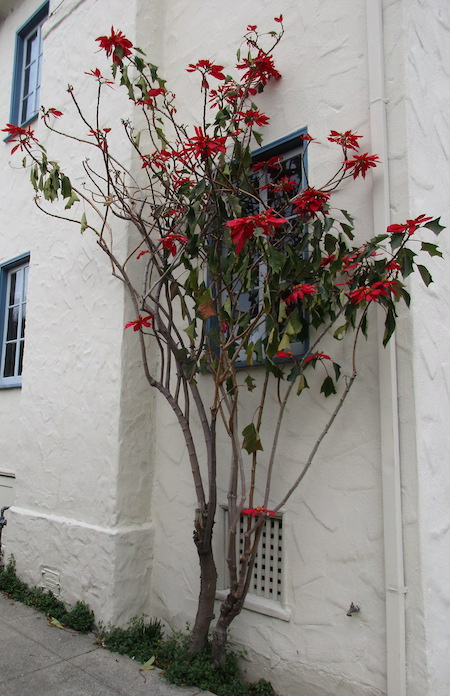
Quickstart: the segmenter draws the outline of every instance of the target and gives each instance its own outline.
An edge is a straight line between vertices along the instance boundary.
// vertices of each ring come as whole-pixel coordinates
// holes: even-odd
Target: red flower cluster
[[[344,166],[346,170],[351,172],[354,179],[355,179],[361,174],[364,179],[369,168],[376,167],[379,162],[379,155],[369,155],[367,152],[361,155],[355,155],[353,159],[344,161]]]
[[[272,213],[275,211],[271,208],[262,213],[248,217],[238,218],[227,222],[226,224],[230,229],[231,237],[233,242],[236,246],[236,254],[240,253],[246,241],[252,238],[255,231],[258,228],[262,229],[263,233],[268,236],[273,234],[274,229],[288,222],[286,218],[275,217]]]
[[[318,352],[312,354],[306,358],[305,357],[304,363],[305,365],[312,361],[323,360],[331,360],[330,356],[320,352]]]
[[[246,125],[252,126],[256,125],[259,127],[267,126],[270,120],[268,116],[262,113],[256,109],[250,109],[246,111],[237,111],[238,115],[242,117]]]
[[[243,62],[236,66],[238,69],[247,70],[242,79],[249,84],[249,94],[256,94],[260,85],[265,86],[270,79],[281,79],[281,74],[276,70],[272,56],[259,49],[258,53],[255,57],[243,59]]]
[[[100,84],[112,85],[115,83],[112,81],[110,81],[103,77],[99,69],[97,68],[85,73],[86,75],[91,76],[92,76],[97,79]]]
[[[274,156],[265,161],[257,162],[252,165],[253,171],[256,172],[266,168],[267,172],[273,174],[278,172],[282,168],[281,159],[279,156]]]
[[[105,152],[108,150],[108,145],[107,141],[106,136],[111,130],[111,128],[105,128],[101,129],[91,130],[88,135],[96,138],[98,147]]]
[[[321,267],[324,267],[334,262],[336,258],[336,255],[334,254],[329,254],[331,255],[322,258],[320,263]]]
[[[301,194],[300,196],[293,201],[293,206],[298,214],[305,217],[317,217],[317,213],[321,212],[321,213],[326,214],[325,206],[326,206],[331,193],[329,193],[315,189],[311,187],[307,187]]]
[[[13,124],[6,124],[6,128],[2,129],[2,132],[5,132],[14,137],[9,141],[19,143],[13,147],[10,154],[14,154],[18,149],[23,150],[25,146],[29,146],[31,141],[38,142],[36,137],[34,135],[34,131],[31,130],[30,126],[26,129],[17,125]]]
[[[264,506],[259,506],[255,508],[250,508],[244,509],[242,510],[242,514],[251,516],[253,518],[257,516],[266,515],[276,515],[275,511],[264,508]]]
[[[387,227],[387,232],[394,234],[406,232],[410,235],[414,234],[418,227],[428,221],[432,219],[431,217],[425,217],[425,215],[421,215],[416,218],[412,220],[406,220],[406,223],[402,224],[393,224]]]
[[[108,57],[112,55],[113,61],[114,63],[121,64],[124,57],[131,55],[132,44],[120,30],[116,33],[113,27],[111,28],[111,35],[98,37],[95,41],[98,41],[101,49],[105,50]]]
[[[46,122],[47,118],[51,115],[55,117],[59,117],[63,116],[63,112],[53,108],[47,109],[42,108],[42,119]]]
[[[145,105],[151,107],[154,105],[154,97],[167,93],[165,89],[161,87],[162,88],[154,88],[150,89],[142,99],[136,101],[136,104],[141,105]]]
[[[392,293],[396,294],[397,281],[385,279],[384,280],[378,281],[369,286],[363,286],[353,291],[348,293],[348,297],[353,304],[359,304],[363,302],[378,301],[381,296],[388,296]]]
[[[214,65],[208,60],[200,60],[195,64],[189,64],[189,66],[186,70],[189,72],[199,71],[202,75],[202,89],[208,89],[209,85],[206,78],[206,75],[209,75],[214,78],[220,80],[224,80],[227,78],[223,73],[223,66],[219,65]]]
[[[147,315],[149,316],[143,317],[140,314],[137,319],[126,324],[124,328],[126,329],[132,327],[135,332],[141,330],[144,328],[151,328],[154,315],[152,314]]]
[[[196,157],[205,160],[220,152],[226,153],[226,148],[225,144],[226,140],[226,136],[216,138],[212,138],[204,133],[201,127],[196,126],[194,128],[196,136],[188,139],[188,145],[184,148],[180,154],[182,156],[186,154],[192,154]]]
[[[293,355],[291,351],[287,351],[281,350],[275,354],[275,358],[278,359],[289,359],[293,357]]]
[[[164,250],[168,250],[171,255],[175,257],[177,253],[177,248],[175,242],[177,241],[182,243],[186,243],[189,239],[187,237],[182,235],[173,233],[174,234],[169,234],[159,240],[162,242],[162,246]]]
[[[302,300],[307,296],[315,294],[318,290],[310,284],[306,283],[302,283],[294,286],[292,291],[288,297],[284,300],[286,304],[294,303]]]
[[[358,150],[359,148],[358,139],[362,138],[362,136],[356,135],[350,130],[340,133],[334,130],[331,130],[328,139],[329,142],[334,142],[340,145],[344,150],[347,149]]]
[[[276,194],[283,193],[289,195],[293,193],[298,186],[298,182],[293,179],[289,179],[286,175],[277,180],[268,182],[266,185],[262,186],[260,190],[270,190]]]

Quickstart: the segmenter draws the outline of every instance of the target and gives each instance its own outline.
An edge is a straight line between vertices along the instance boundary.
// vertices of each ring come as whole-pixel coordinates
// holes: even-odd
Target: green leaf
[[[303,374],[299,377],[299,381],[297,391],[297,395],[300,395],[303,390],[309,388],[309,386]]]
[[[72,207],[72,206],[75,202],[79,202],[80,200],[77,195],[73,192],[72,193],[70,197],[65,206],[65,209],[68,209]]]
[[[48,624],[52,626],[62,630],[66,630],[63,624],[57,619],[53,617],[52,617],[48,619]]]
[[[403,235],[398,233],[391,235],[390,242],[391,249],[394,251],[401,246],[401,245],[403,241]]]
[[[345,325],[342,325],[336,329],[333,335],[337,340],[342,340],[347,330],[347,324],[343,324]]]
[[[261,146],[263,141],[263,137],[262,134],[256,131],[253,131],[253,135],[259,146]]]
[[[333,361],[333,365],[335,373],[335,377],[336,381],[338,381],[340,377],[341,372],[341,368],[339,364],[334,362]]]
[[[436,256],[443,257],[443,255],[436,245],[430,243],[422,242],[421,246],[421,250],[426,252],[431,256]]]
[[[336,394],[336,391],[335,386],[333,380],[330,376],[327,376],[324,381],[321,387],[320,392],[324,394],[325,398],[333,394]]]
[[[425,266],[420,265],[416,265],[419,271],[423,281],[427,287],[428,287],[431,282],[433,282],[432,277],[428,270]]]
[[[82,235],[88,226],[86,215],[84,212],[81,219],[81,226],[80,231]]]
[[[155,660],[155,656],[152,656],[149,660],[144,663],[139,669],[142,671],[151,670],[155,669],[155,665],[154,664]]]
[[[68,198],[71,196],[72,192],[72,188],[70,180],[67,176],[63,175],[61,177],[61,191],[63,198]]]
[[[254,424],[251,423],[243,429],[242,434],[244,438],[243,441],[242,448],[246,450],[250,454],[259,450],[264,451],[260,441],[259,434]]]
[[[247,386],[248,391],[253,391],[256,387],[256,382],[249,374],[244,381]]]
[[[392,335],[395,329],[396,323],[396,318],[395,313],[392,307],[389,308],[386,315],[385,326],[385,331],[383,339],[383,345],[386,346]]]
[[[185,333],[186,333],[193,343],[197,337],[196,327],[196,323],[195,320],[191,322],[187,328],[183,329]]]
[[[440,224],[440,218],[436,218],[436,219],[429,221],[423,226],[433,231],[437,236],[442,230],[446,228]]]
[[[267,247],[267,256],[270,268],[275,274],[281,271],[285,263],[286,257],[282,252],[277,251],[274,247],[269,244]]]

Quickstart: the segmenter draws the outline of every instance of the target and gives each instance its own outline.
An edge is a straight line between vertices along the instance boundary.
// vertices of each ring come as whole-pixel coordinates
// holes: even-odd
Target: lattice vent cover
[[[258,596],[277,601],[281,601],[282,587],[283,545],[282,517],[271,517],[266,520],[262,533],[254,568],[253,579],[250,585],[249,592]],[[240,553],[242,556],[244,545],[244,532],[247,528],[247,516],[242,515],[240,521]]]

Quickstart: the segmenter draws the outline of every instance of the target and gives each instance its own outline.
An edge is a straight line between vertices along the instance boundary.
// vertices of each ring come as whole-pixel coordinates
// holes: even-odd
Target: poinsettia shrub
[[[125,326],[140,343],[146,380],[166,399],[180,424],[197,498],[193,533],[201,570],[199,602],[191,643],[192,652],[203,650],[214,612],[217,574],[212,542],[218,495],[218,470],[229,479],[227,541],[228,593],[212,632],[213,655],[220,665],[224,662],[227,627],[243,607],[253,574],[258,545],[265,521],[285,506],[311,466],[320,445],[343,406],[357,376],[357,342],[367,331],[371,307],[377,305],[385,315],[384,345],[395,330],[398,305],[411,303],[404,279],[417,270],[427,286],[432,280],[421,256],[441,254],[436,244],[421,240],[421,232],[439,234],[439,221],[423,214],[389,226],[384,234],[356,243],[353,217],[348,211],[334,207],[334,193],[345,183],[366,178],[379,163],[379,157],[361,149],[359,133],[330,131],[327,144],[340,154],[337,172],[321,185],[304,184],[306,172],[292,176],[278,156],[254,163],[251,152],[262,143],[262,131],[270,119],[258,106],[258,95],[281,78],[272,54],[283,34],[282,16],[275,18],[275,29],[262,35],[255,25],[248,26],[234,66],[229,69],[203,58],[187,66],[187,79],[197,81],[203,114],[196,125],[184,124],[178,118],[175,96],[155,65],[118,29],[96,40],[112,61],[111,74],[94,67],[87,74],[98,86],[95,106],[84,103],[73,86],[68,89],[79,124],[55,108],[42,108],[42,121],[55,138],[67,138],[83,165],[87,182],[79,187],[64,164],[53,160],[32,129],[9,124],[4,129],[30,169],[37,207],[54,216],[77,222],[82,232],[91,232],[130,294],[135,311]],[[288,400],[306,393],[310,372],[320,365],[324,368],[319,390],[334,400],[327,421],[320,426],[312,449],[293,474],[291,487],[276,501],[270,485],[279,462],[278,449]],[[140,115],[106,127],[104,118],[111,89],[120,89]],[[128,221],[135,247],[124,254],[113,244],[116,221]],[[261,437],[261,424],[271,390],[277,395],[274,433]],[[328,336],[349,341],[347,365],[342,366],[333,358]],[[230,455],[217,457],[217,421],[228,437]],[[247,516],[243,553],[238,553],[240,515]],[[111,129],[121,128],[126,146],[112,145]],[[297,142],[307,148],[321,146],[306,133]],[[250,422],[241,422],[244,401],[254,415]],[[132,171],[124,164],[131,148],[136,165]],[[292,350],[293,342],[305,346],[301,355]],[[50,210],[46,202],[62,201],[63,205]],[[256,380],[252,365],[263,373],[263,380]],[[211,389],[201,389],[201,379],[207,379]],[[239,370],[245,361],[246,376]]]

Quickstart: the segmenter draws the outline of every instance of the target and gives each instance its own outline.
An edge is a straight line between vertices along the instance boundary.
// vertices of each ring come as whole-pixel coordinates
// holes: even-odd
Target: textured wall
[[[450,679],[448,656],[450,587],[448,580],[450,559],[449,507],[450,491],[448,470],[449,434],[447,425],[450,415],[448,377],[448,353],[450,320],[448,262],[433,258],[430,266],[435,283],[427,291],[419,281],[412,283],[414,298],[410,322],[403,322],[398,338],[399,348],[400,406],[405,522],[405,567],[407,588],[407,636],[409,689],[413,696],[424,694],[447,696]],[[399,220],[425,213],[433,216],[442,215],[443,224],[449,224],[450,210],[448,193],[450,184],[450,128],[447,116],[450,107],[449,60],[450,9],[446,2],[416,0],[412,2],[386,2],[387,51],[391,170],[391,196],[393,215]],[[446,259],[449,251],[448,234],[443,233],[441,243]]]
[[[31,253],[29,294],[23,386],[21,390],[1,390],[0,401],[2,467],[17,473],[15,510],[8,513],[10,521],[5,534],[6,552],[14,551],[19,572],[29,581],[40,583],[42,567],[52,568],[60,577],[62,596],[70,601],[81,598],[90,603],[102,621],[124,621],[147,607],[152,555],[150,510],[151,470],[151,428],[141,422],[151,409],[151,398],[143,391],[136,346],[123,332],[123,324],[131,317],[122,285],[111,277],[109,264],[89,235],[80,236],[77,228],[47,217],[35,209],[27,173],[20,169],[20,157],[10,158],[11,146],[2,144],[0,155],[3,178],[0,211],[2,235],[0,257],[3,261],[27,251]],[[120,4],[111,7],[106,26],[102,3],[67,1],[56,6],[46,24],[42,92],[42,104],[62,110],[66,124],[75,125],[74,110],[66,90],[68,83],[74,84],[87,104],[95,104],[95,83],[83,73],[97,66],[95,38],[113,22],[129,33],[134,21],[134,3],[128,3],[128,20],[123,20]],[[1,25],[2,76],[1,93],[9,96],[15,32],[41,3],[28,1],[21,4]],[[42,123],[38,119],[32,125],[51,153],[81,186],[84,178],[74,146],[60,145],[55,138],[48,140]],[[110,138],[122,141],[115,114],[127,116],[111,91],[110,113],[105,114],[105,125],[114,126]],[[116,249],[126,251],[128,242],[125,227],[118,222],[114,229]],[[2,124],[9,120],[9,99],[4,98],[0,105]],[[84,135],[87,127],[76,125],[77,132]]]
[[[168,406],[144,387],[135,333],[121,331],[133,310],[90,236],[39,214],[33,206],[25,173],[10,164],[9,145],[0,147],[0,167],[7,172],[0,195],[1,261],[31,251],[26,357],[22,390],[0,390],[0,440],[3,468],[17,473],[16,502],[2,540],[16,556],[20,574],[38,583],[43,565],[60,573],[63,597],[89,601],[101,621],[122,623],[143,609],[180,628],[194,617],[199,574],[192,539],[194,494],[180,431]],[[284,522],[285,577],[283,602],[284,620],[247,610],[232,625],[232,639],[248,647],[248,675],[269,677],[284,696],[350,696],[378,696],[386,691],[383,545],[377,351],[367,343],[360,350],[359,381],[304,482],[286,507]],[[86,100],[93,99],[92,83],[83,72],[97,66],[107,71],[105,56],[95,54],[94,39],[114,25],[147,51],[177,95],[180,117],[198,124],[202,107],[197,77],[183,69],[202,57],[229,66],[247,23],[271,29],[274,14],[285,13],[286,34],[275,55],[283,79],[269,87],[258,101],[272,119],[264,137],[266,143],[304,126],[324,144],[309,150],[310,184],[320,187],[339,160],[340,152],[325,146],[327,131],[353,129],[363,135],[363,152],[370,151],[366,18],[364,4],[355,0],[285,0],[275,8],[267,0],[220,3],[132,0],[125,16],[120,0],[105,4],[91,0],[63,0],[47,23],[42,101],[65,112],[66,123],[74,122],[65,85],[78,85]],[[414,286],[413,321],[402,317],[399,344],[401,434],[406,536],[405,541],[411,695],[445,696],[447,628],[449,541],[446,506],[449,496],[446,469],[448,406],[446,371],[447,308],[445,265],[435,263],[436,291]],[[390,176],[393,221],[422,213],[441,214],[448,187],[448,75],[448,11],[439,3],[385,1]],[[335,402],[327,402],[311,393],[288,409],[270,506],[274,505],[295,477]],[[10,94],[14,34],[40,3],[24,0],[0,24],[1,94]],[[346,186],[337,203],[355,213],[360,235],[372,232],[370,177]],[[118,119],[127,115],[128,103],[114,89],[106,118],[114,148],[123,146]],[[56,155],[82,179],[75,150],[52,142]],[[220,479],[223,490],[227,480],[227,440],[220,434]],[[114,231],[119,251],[131,249],[127,228],[117,224]],[[347,344],[320,346],[346,365]],[[272,432],[276,401],[271,394],[272,408],[263,425],[263,444]],[[362,605],[361,613],[350,618],[345,615],[351,601]],[[253,417],[252,401],[244,405],[242,425]],[[8,102],[0,101],[0,122],[8,121]],[[209,390],[208,377],[200,378],[201,390]],[[125,147],[124,159],[138,170]],[[435,413],[436,392],[442,409]],[[219,523],[215,543],[221,547]]]

